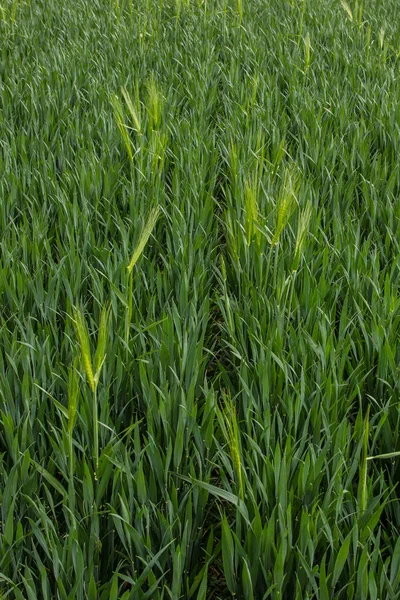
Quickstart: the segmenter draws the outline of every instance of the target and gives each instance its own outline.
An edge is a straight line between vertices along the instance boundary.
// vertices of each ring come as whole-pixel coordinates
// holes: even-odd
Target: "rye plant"
[[[97,393],[98,385],[102,369],[106,356],[108,332],[109,329],[110,305],[101,311],[97,343],[94,359],[92,362],[91,346],[86,322],[82,310],[77,307],[73,307],[73,318],[80,350],[80,354],[89,387],[92,393],[92,414],[93,436],[93,452],[94,470],[95,480],[97,477],[99,462],[99,424],[97,398]],[[71,395],[71,415],[68,420],[72,422],[73,410],[73,406],[76,401],[76,384],[73,379]]]

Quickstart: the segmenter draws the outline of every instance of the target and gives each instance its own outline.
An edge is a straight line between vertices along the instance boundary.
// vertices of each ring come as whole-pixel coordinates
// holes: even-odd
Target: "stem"
[[[72,430],[69,433],[69,441],[68,439],[69,445],[69,491],[70,509],[72,514],[74,514],[75,508],[75,501],[74,478],[74,464],[73,447]]]
[[[132,314],[132,308],[133,286],[133,276],[132,271],[129,275],[128,301],[127,303],[128,305],[126,318],[125,339],[127,345],[128,345],[129,339],[130,329]]]
[[[276,292],[277,280],[278,261],[279,243],[279,241],[274,247],[274,253],[275,251],[274,258],[274,262],[273,281],[273,291]]]
[[[97,481],[97,474],[99,463],[99,456],[98,421],[97,397],[97,388],[94,389],[93,396],[93,424],[94,446],[94,477]]]

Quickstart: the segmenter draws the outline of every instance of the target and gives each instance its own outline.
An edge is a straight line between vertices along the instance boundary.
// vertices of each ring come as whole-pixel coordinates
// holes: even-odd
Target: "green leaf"
[[[338,552],[335,563],[333,572],[332,581],[332,587],[334,587],[337,583],[345,565],[349,552],[352,533],[350,532],[346,537]]]
[[[3,536],[8,545],[12,546],[14,539],[14,513],[15,499],[13,499],[8,510],[4,530]]]
[[[208,572],[208,566],[206,565],[203,569],[203,573],[202,577],[196,600],[206,600],[207,596],[207,592]]]
[[[45,469],[43,467],[33,460],[32,461],[32,462],[35,466],[36,470],[51,484],[53,488],[59,492],[63,497],[65,499],[67,496],[67,492],[60,482]]]
[[[233,537],[226,517],[224,513],[221,524],[222,539],[221,540],[224,574],[228,588],[233,595],[236,591],[236,578],[234,564],[235,550]]]
[[[387,459],[394,458],[400,456],[400,451],[396,451],[396,452],[387,453],[378,455],[372,456],[367,457],[367,460],[383,459]]]
[[[245,600],[254,600],[253,587],[251,575],[248,565],[246,560],[243,561],[242,577],[242,581],[244,596]]]
[[[92,573],[91,575],[88,588],[88,600],[98,600],[97,592],[97,588],[94,576]]]
[[[200,481],[200,480],[181,475],[177,473],[176,476],[188,482],[198,486],[206,490],[215,496],[219,498],[227,501],[238,507],[240,513],[243,517],[248,525],[250,526],[250,523],[247,509],[245,503],[239,498],[232,493],[208,483]]]

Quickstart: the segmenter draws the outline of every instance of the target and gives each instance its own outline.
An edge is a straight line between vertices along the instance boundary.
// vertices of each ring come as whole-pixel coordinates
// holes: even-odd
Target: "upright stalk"
[[[93,456],[94,464],[94,479],[97,480],[98,478],[97,473],[98,475],[99,459],[99,435],[98,418],[97,395],[97,385],[93,392],[93,403],[92,407],[93,421],[94,450]]]

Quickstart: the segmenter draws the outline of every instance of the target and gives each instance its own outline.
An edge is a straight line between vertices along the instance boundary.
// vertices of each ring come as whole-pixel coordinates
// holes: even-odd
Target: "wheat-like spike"
[[[243,0],[237,0],[237,11],[239,19],[239,24],[241,24],[243,20],[244,10],[243,4]]]
[[[123,139],[129,158],[132,162],[133,159],[132,144],[126,128],[124,116],[123,107],[118,97],[114,95],[111,98],[111,102],[113,109],[115,118]]]
[[[152,120],[152,124],[155,129],[157,129],[160,121],[162,98],[161,92],[157,88],[157,87],[153,72],[150,77],[147,85],[149,106],[148,107]]]
[[[238,172],[238,168],[237,147],[236,145],[232,140],[229,146],[229,163],[231,175],[232,180],[235,182],[237,178]]]
[[[279,241],[280,236],[295,208],[297,200],[296,196],[299,185],[299,176],[297,172],[292,172],[288,169],[286,169],[284,178],[283,189],[278,201],[277,219],[276,220],[275,232],[271,242],[271,246],[276,245]]]
[[[109,303],[101,312],[99,328],[97,346],[94,361],[94,368],[95,374],[94,376],[96,385],[98,384],[99,378],[106,354],[106,348],[108,335],[110,314],[110,309],[111,307]]]
[[[381,28],[378,35],[379,45],[381,50],[383,49],[385,37],[385,30],[382,26]]]
[[[294,270],[296,270],[305,241],[308,230],[309,224],[311,219],[312,209],[312,204],[310,200],[308,200],[305,207],[301,213],[299,217],[295,249],[294,256]]]
[[[127,91],[123,86],[121,89],[121,91],[132,119],[136,129],[139,134],[141,134],[141,127],[139,114],[137,110],[135,108],[133,104],[132,100]]]
[[[346,12],[350,20],[353,21],[353,13],[351,8],[348,3],[344,0],[341,0],[341,4],[343,8]]]
[[[305,70],[307,71],[310,65],[311,53],[311,40],[309,32],[308,31],[304,39],[305,51]]]
[[[227,434],[231,456],[233,464],[238,480],[239,496],[243,499],[243,489],[242,466],[240,451],[240,446],[239,429],[237,419],[236,409],[231,399],[228,394],[224,393],[224,414]]]
[[[140,235],[139,239],[128,266],[128,272],[131,273],[137,261],[141,255],[149,239],[156,224],[160,210],[158,206],[151,211],[149,215],[146,223]]]
[[[89,385],[92,391],[95,392],[96,386],[93,370],[91,357],[89,337],[85,320],[81,311],[77,307],[73,307],[74,320],[84,366]]]
[[[251,182],[247,181],[245,184],[245,218],[246,216],[245,224],[247,244],[249,246],[254,235],[259,239],[259,232],[256,227],[259,220],[259,210],[257,200],[257,187],[256,178]]]

